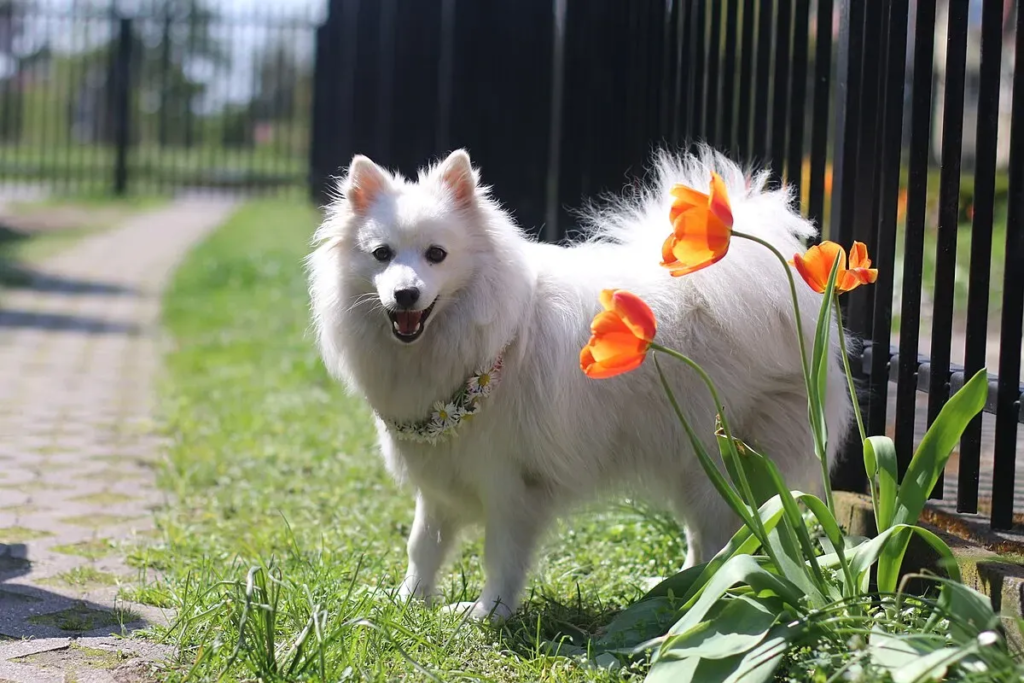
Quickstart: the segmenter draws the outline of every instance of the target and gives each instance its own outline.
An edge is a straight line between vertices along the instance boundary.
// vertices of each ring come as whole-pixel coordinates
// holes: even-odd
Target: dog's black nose
[[[414,287],[410,287],[408,288],[404,288],[396,289],[394,293],[395,299],[398,305],[403,308],[408,309],[413,307],[419,299],[420,293],[419,289]]]

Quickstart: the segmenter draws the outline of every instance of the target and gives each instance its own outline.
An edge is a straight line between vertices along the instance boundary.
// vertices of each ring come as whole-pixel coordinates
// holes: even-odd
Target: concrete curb
[[[1024,566],[997,553],[976,542],[953,534],[946,530],[957,526],[943,524],[944,521],[955,522],[954,518],[941,511],[929,509],[920,525],[937,535],[948,544],[957,560],[963,583],[990,597],[993,606],[1002,616],[1008,639],[1019,647],[1024,648],[1024,633],[1018,620],[1024,616]],[[870,496],[847,492],[834,492],[837,520],[849,534],[870,537],[878,535]],[[935,551],[916,536],[911,542],[904,561],[905,573],[925,570],[942,574]]]

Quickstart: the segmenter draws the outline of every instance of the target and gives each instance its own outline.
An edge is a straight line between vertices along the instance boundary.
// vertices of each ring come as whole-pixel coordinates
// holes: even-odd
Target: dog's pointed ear
[[[437,168],[436,175],[440,182],[451,194],[453,199],[457,206],[464,207],[472,203],[475,198],[478,182],[478,175],[472,166],[469,154],[463,149],[458,149],[450,154]]]
[[[344,192],[346,199],[350,202],[357,213],[364,214],[380,195],[391,187],[391,183],[385,171],[364,155],[355,155],[350,165],[344,185]]]

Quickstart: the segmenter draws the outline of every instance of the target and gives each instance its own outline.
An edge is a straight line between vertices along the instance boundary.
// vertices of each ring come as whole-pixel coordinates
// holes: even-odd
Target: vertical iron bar
[[[935,4],[930,2],[916,3],[908,178],[899,340],[897,398],[894,442],[897,454],[913,452],[915,439],[920,319],[926,205],[928,188],[929,150],[932,113],[932,91],[935,21]]]
[[[854,187],[845,186],[844,191],[851,190],[849,206],[852,219],[850,239],[842,242],[848,249],[855,240],[865,243],[871,253],[875,247],[879,206],[878,177],[880,156],[877,141],[882,121],[883,89],[884,79],[879,77],[884,62],[888,16],[885,10],[886,4],[879,2],[863,2],[861,86],[856,177],[851,179]],[[861,288],[844,296],[844,321],[850,330],[862,339],[867,340],[872,335],[873,305],[870,288]],[[870,401],[878,398],[870,393],[866,398]],[[888,354],[888,346],[879,353]]]
[[[900,187],[904,97],[909,4],[908,0],[889,0],[886,45],[886,60],[880,73],[884,81],[884,102],[881,109],[882,117],[879,192],[879,211],[874,259],[878,264],[895,263],[898,201]],[[890,345],[892,318],[892,299],[894,275],[892,268],[880,268],[875,286],[866,291],[874,296],[872,331],[872,349],[869,392],[870,398],[867,430],[869,434],[885,434],[889,381]]]
[[[435,143],[438,149],[448,149],[451,145],[451,116],[454,88],[454,38],[456,9],[454,0],[442,0],[441,9],[441,29],[440,52],[438,63],[438,85],[437,129],[435,135]]]
[[[815,35],[814,88],[811,128],[810,176],[809,180],[808,215],[820,229],[819,237],[824,235],[825,217],[825,197],[827,191],[831,195],[831,188],[826,179],[832,165],[828,163],[828,139],[831,99],[831,74],[833,7],[833,0],[818,0]]]
[[[691,26],[692,62],[693,66],[691,82],[690,103],[689,129],[685,131],[687,143],[703,137],[705,132],[702,105],[704,99],[706,62],[706,18],[707,2],[703,0],[694,0],[693,19]]]
[[[762,0],[758,3],[758,27],[757,44],[756,87],[754,107],[753,136],[753,146],[752,155],[760,165],[769,162],[769,93],[771,85],[770,73],[773,26],[773,14],[774,0]]]
[[[982,10],[980,75],[977,117],[973,212],[971,232],[968,304],[964,363],[965,381],[986,366],[988,305],[992,243],[1000,86],[1003,0],[984,0]],[[982,418],[980,414],[971,421],[961,437],[957,492],[957,511],[977,512],[981,444]]]
[[[114,69],[115,138],[116,154],[114,174],[114,193],[118,196],[125,196],[128,188],[128,156],[130,141],[130,81],[132,42],[132,19],[122,18],[118,20],[119,30]]]
[[[771,137],[769,158],[771,163],[772,176],[776,183],[780,183],[784,172],[784,164],[786,157],[787,108],[789,95],[789,76],[791,67],[790,48],[792,29],[792,0],[776,0],[777,6],[775,41]]]
[[[676,18],[676,24],[673,29],[675,34],[675,59],[676,67],[671,110],[673,114],[673,122],[671,138],[673,145],[678,147],[684,144],[688,135],[689,127],[689,103],[687,99],[690,87],[692,56],[689,50],[688,29],[693,20],[693,3],[683,0],[676,0],[677,11]]]
[[[73,126],[73,104],[75,100],[74,85],[83,78],[78,72],[81,61],[76,59],[68,67],[67,81],[65,85],[66,98],[61,99],[66,105],[59,120],[61,121],[61,135],[64,157],[64,172],[62,180],[62,192],[67,193],[73,185],[73,176],[76,180],[78,175],[74,168],[72,124]],[[76,20],[78,5],[77,0],[72,0],[68,15],[63,18],[66,22],[65,27],[62,31],[69,41],[71,54],[75,54],[80,49],[77,38],[79,24]]]
[[[734,122],[735,118],[735,98],[737,59],[737,26],[739,6],[739,0],[728,0],[728,5],[726,11],[724,61],[722,73],[722,85],[720,117],[719,143],[722,149],[735,153],[736,138]]]
[[[185,169],[184,182],[194,186],[201,184],[201,164],[195,163],[198,153],[195,137],[196,120],[193,110],[193,97],[191,93],[185,98],[185,148],[182,159]],[[197,47],[197,39],[201,32],[205,35],[202,24],[201,13],[206,12],[206,7],[195,0],[191,1],[189,9],[189,18],[188,55],[196,55]],[[269,45],[269,40],[258,44]],[[251,92],[255,93],[258,90],[254,87]],[[182,61],[183,65],[187,63],[187,58]],[[247,116],[252,116],[251,109]],[[250,118],[249,125],[254,125]],[[258,29],[253,28],[254,34]],[[256,69],[253,76],[256,77]]]
[[[873,204],[871,188],[864,180],[860,155],[864,149],[861,122],[862,109],[873,114],[877,108],[868,108],[863,100],[868,91],[877,89],[863,87],[862,80],[864,51],[865,5],[858,0],[839,0],[839,43],[837,51],[836,116],[834,164],[835,172],[832,199],[830,238],[845,245],[853,243],[856,203],[867,202],[869,207]],[[848,439],[845,454],[833,470],[834,485],[839,489],[863,492],[867,486],[858,437]],[[846,315],[847,326],[855,333],[863,332],[861,321],[852,320]],[[850,349],[850,361],[856,375],[859,367],[856,349]],[[842,303],[848,311],[849,294]],[[851,426],[851,431],[856,432],[856,427]],[[865,195],[857,196],[863,190]]]
[[[244,156],[239,159],[239,166],[245,174],[243,185],[250,195],[257,194],[260,188],[258,163],[262,145],[257,134],[256,125],[251,108],[242,114],[249,132]],[[244,44],[263,44],[259,35],[259,25],[256,14],[260,11],[257,5],[248,21],[240,24]],[[185,126],[185,146],[182,157],[183,164],[187,172],[192,151],[191,116],[191,101],[186,98]],[[260,62],[262,55],[253,54],[248,90],[249,93],[257,93],[261,87]],[[189,49],[192,49],[194,34],[191,23],[195,21],[196,0],[192,0],[189,36]]]
[[[1019,68],[1024,62],[1024,3],[1017,2],[1015,67],[1013,79],[1010,144],[1008,208],[1001,322],[998,394],[997,402],[991,522],[994,529],[1010,529],[1013,525],[1013,512],[1017,431],[1021,405],[1020,380],[1021,362],[1020,358],[1022,323],[1024,318],[1024,269],[1019,266],[1024,262],[1024,68]]]
[[[680,3],[674,0],[668,0],[664,5],[660,19],[660,27],[661,51],[658,106],[658,135],[663,140],[669,140],[673,130],[672,108],[675,96],[674,86],[677,75],[677,66],[675,60],[677,43],[673,30],[680,7]],[[560,8],[569,0],[554,0],[553,4],[557,25]],[[553,59],[555,76],[558,77],[559,59],[557,49]],[[559,92],[556,96],[560,98],[562,96]],[[564,19],[564,10],[561,11]],[[556,28],[556,39],[558,33]]]
[[[943,117],[938,229],[931,334],[930,377],[928,411],[928,425],[932,423],[947,400],[949,391],[950,352],[953,318],[961,160],[964,95],[969,0],[949,0]]]
[[[752,96],[754,88],[753,76],[755,53],[756,0],[743,0],[742,5],[741,49],[740,74],[738,89],[737,129],[736,147],[739,157],[748,161],[752,155],[751,142],[751,132]]]
[[[860,146],[859,134],[862,90],[861,83],[863,43],[863,22],[864,8],[862,3],[854,0],[839,0],[840,22],[839,45],[837,51],[838,80],[836,84],[836,118],[833,191],[832,196],[832,223],[835,229],[830,235],[832,240],[849,245],[853,238],[853,211],[856,187],[855,182]]]
[[[719,146],[719,132],[720,124],[718,112],[718,104],[721,87],[720,75],[722,14],[724,9],[724,4],[722,0],[715,0],[711,3],[710,12],[710,28],[708,42],[708,62],[706,91],[704,99],[704,111],[703,120],[705,124],[707,141],[714,146]]]
[[[555,0],[552,6],[553,16],[552,29],[552,78],[550,94],[548,156],[543,237],[545,241],[555,243],[565,236],[564,228],[559,228],[559,199],[560,159],[565,67],[565,31],[567,4],[569,0]],[[664,59],[668,60],[667,48]]]
[[[48,152],[52,143],[50,139],[50,128],[53,117],[51,113],[53,108],[51,103],[56,102],[54,78],[45,79],[37,86],[43,94],[42,101],[35,107],[29,109],[33,117],[38,116],[38,140],[33,140],[37,145],[32,162],[38,165],[51,189],[53,189],[53,176],[56,170]],[[38,17],[42,33],[46,42],[52,41],[53,23],[51,13],[44,4]],[[34,122],[30,129],[36,127]],[[30,71],[36,70],[30,67]]]
[[[807,104],[808,54],[810,0],[796,0],[794,13],[792,74],[790,84],[790,126],[788,136],[788,150],[785,173],[787,182],[795,187],[796,203],[799,208],[804,185],[803,176],[803,164],[805,141],[805,120]]]
[[[9,153],[16,150],[14,143],[19,139],[20,135],[19,127],[16,122],[16,110],[13,84],[19,77],[19,60],[13,55],[9,58],[12,63],[12,73],[7,74],[3,79],[2,97],[0,95],[0,179],[7,177],[7,169],[16,165],[6,163]],[[15,3],[9,2],[0,7],[0,22],[7,26],[9,31],[13,36],[18,19],[15,13]],[[19,97],[18,108],[21,104]]]

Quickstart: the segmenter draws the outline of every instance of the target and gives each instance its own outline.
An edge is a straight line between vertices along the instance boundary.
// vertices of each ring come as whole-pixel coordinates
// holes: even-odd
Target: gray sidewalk
[[[118,544],[152,532],[152,509],[163,501],[154,484],[153,463],[161,456],[161,441],[153,432],[153,381],[158,371],[160,294],[184,253],[228,216],[234,204],[227,199],[179,199],[161,209],[134,216],[120,226],[90,238],[43,264],[30,284],[0,292],[0,680],[18,682],[148,680],[146,661],[160,656],[159,649],[144,642],[109,638],[168,618],[160,610],[116,600],[120,585],[136,580],[139,571],[126,565]]]

